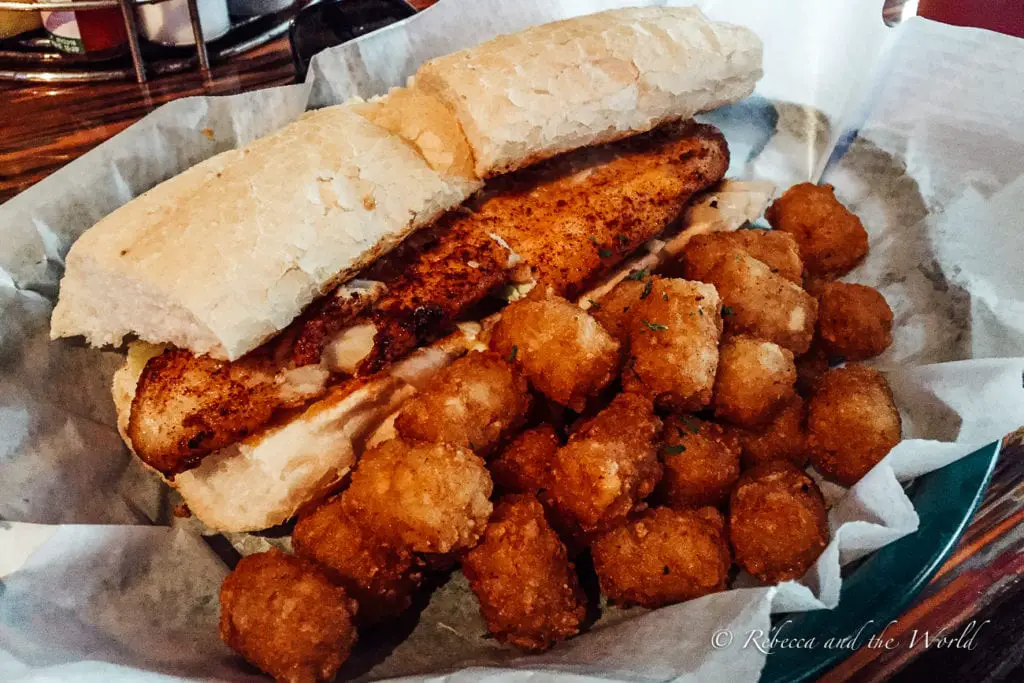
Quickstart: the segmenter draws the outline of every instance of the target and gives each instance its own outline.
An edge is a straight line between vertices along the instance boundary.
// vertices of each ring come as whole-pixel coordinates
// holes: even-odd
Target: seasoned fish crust
[[[729,164],[728,146],[716,127],[689,122],[662,127],[650,133],[603,146],[571,152],[550,161],[490,182],[482,195],[466,209],[449,214],[437,228],[438,240],[410,258],[375,309],[372,318],[377,328],[373,351],[360,367],[360,374],[372,373],[416,347],[451,328],[460,315],[511,277],[510,265],[530,270],[532,278],[558,295],[574,300],[589,284],[621,263],[630,252],[664,231],[677,219],[692,195],[713,185],[724,176]]]

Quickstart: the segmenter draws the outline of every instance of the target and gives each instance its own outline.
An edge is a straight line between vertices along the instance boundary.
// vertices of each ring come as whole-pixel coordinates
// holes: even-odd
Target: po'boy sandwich
[[[51,324],[51,337],[83,336],[94,345],[117,345],[132,336],[126,363],[113,378],[121,434],[135,454],[181,493],[192,512],[211,528],[227,531],[259,530],[281,523],[342,486],[368,440],[430,377],[477,345],[482,321],[499,317],[502,304],[538,287],[588,306],[619,279],[673,251],[695,230],[725,229],[758,215],[771,190],[719,186],[729,164],[727,144],[717,129],[690,121],[692,116],[750,95],[761,73],[761,42],[747,29],[709,21],[696,9],[633,7],[540,26],[429,61],[402,87],[382,97],[318,110],[242,149],[222,153],[153,188],[100,221],[73,245]]]

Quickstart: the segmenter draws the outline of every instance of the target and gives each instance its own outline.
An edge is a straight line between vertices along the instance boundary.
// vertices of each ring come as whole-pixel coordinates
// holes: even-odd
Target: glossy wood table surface
[[[1024,439],[1008,438],[984,502],[951,558],[912,606],[885,633],[906,644],[916,628],[918,635],[916,647],[861,649],[822,678],[830,683],[846,680],[953,681],[1024,680],[1024,525]],[[158,78],[146,86],[134,84],[27,86],[0,83],[0,127],[0,201],[5,200],[115,134],[156,107],[172,99],[195,94],[224,94],[294,82],[295,77],[287,40],[282,38],[215,69],[209,81],[197,73]],[[958,635],[973,622],[981,626],[971,648],[939,649],[926,646],[921,636]]]

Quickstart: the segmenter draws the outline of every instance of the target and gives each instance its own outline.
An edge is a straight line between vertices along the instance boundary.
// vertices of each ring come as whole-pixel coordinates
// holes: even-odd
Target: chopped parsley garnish
[[[624,234],[620,233],[616,235],[616,239],[622,244],[626,244],[629,242],[629,238]]]
[[[653,285],[653,279],[648,279],[641,294],[640,299],[644,299],[651,293]]]
[[[668,326],[660,323],[643,320],[643,324],[652,331],[665,331],[669,329]]]
[[[627,280],[638,281],[642,280],[648,275],[646,267],[641,269],[632,271],[625,279]]]
[[[510,363],[514,362],[517,356],[518,350],[518,345],[513,345],[508,357],[508,362]]]
[[[682,416],[682,420],[685,426],[694,434],[698,434],[700,430],[700,426],[694,419],[688,416]]]
[[[598,302],[591,299],[588,299],[590,306],[590,310],[597,311],[601,309],[601,304]]]
[[[679,444],[673,444],[664,446],[663,450],[666,454],[671,455],[677,455],[686,451],[685,445]]]
[[[726,317],[734,315],[734,312],[731,306],[722,306],[721,316]]]
[[[601,258],[606,258],[612,256],[612,251],[608,249],[604,248],[600,248],[602,249],[599,249],[598,253]]]

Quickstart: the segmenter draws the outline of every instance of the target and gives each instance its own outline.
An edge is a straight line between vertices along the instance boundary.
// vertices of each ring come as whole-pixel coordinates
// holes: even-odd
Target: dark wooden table
[[[981,507],[956,550],[915,603],[885,633],[906,643],[911,632],[958,633],[973,621],[982,625],[973,650],[927,648],[920,642],[915,648],[861,649],[821,679],[830,683],[847,680],[956,681],[1024,680],[1024,525],[1024,431],[1007,439],[991,485]],[[159,105],[176,98],[196,94],[224,94],[294,82],[295,75],[286,38],[264,46],[229,63],[215,67],[210,80],[194,73],[158,78],[146,86],[130,84],[26,86],[0,83],[0,100],[3,104],[3,133],[0,137],[0,202],[7,199],[123,129]],[[936,17],[955,23],[1013,30],[1018,24],[1003,22],[993,13],[949,15],[952,2],[932,0]],[[1019,0],[994,0],[995,4],[1008,7]],[[434,0],[421,0],[413,5],[426,6]]]

